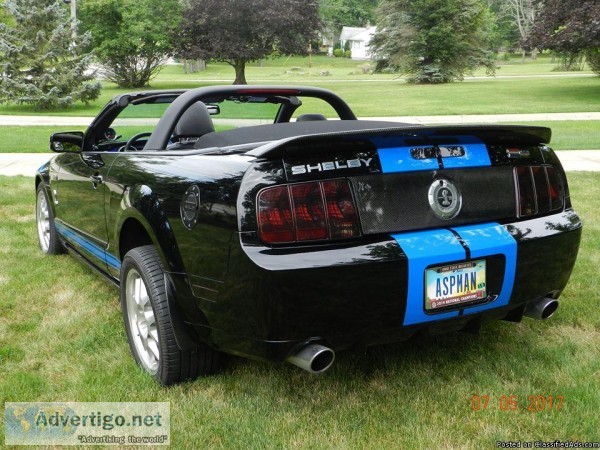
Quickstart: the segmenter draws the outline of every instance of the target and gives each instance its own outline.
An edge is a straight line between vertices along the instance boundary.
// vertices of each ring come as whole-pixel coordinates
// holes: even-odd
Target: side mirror
[[[61,153],[64,152],[81,152],[83,147],[84,133],[79,131],[75,131],[73,132],[56,133],[50,136],[50,148],[52,151]]]

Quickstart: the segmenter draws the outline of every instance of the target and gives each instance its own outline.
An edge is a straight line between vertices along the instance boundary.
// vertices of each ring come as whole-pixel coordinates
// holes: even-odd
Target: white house
[[[340,44],[343,49],[348,41],[349,45],[349,49],[351,50],[351,58],[354,60],[368,60],[371,56],[369,46],[372,37],[376,31],[376,27],[366,26],[368,27],[348,27],[344,26],[340,35]]]

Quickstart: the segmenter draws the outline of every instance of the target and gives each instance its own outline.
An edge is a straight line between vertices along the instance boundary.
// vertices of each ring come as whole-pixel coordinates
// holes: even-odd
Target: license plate
[[[487,298],[486,283],[486,260],[471,261],[430,268],[426,269],[425,280],[425,309],[430,311],[455,306],[466,303],[470,303]]]

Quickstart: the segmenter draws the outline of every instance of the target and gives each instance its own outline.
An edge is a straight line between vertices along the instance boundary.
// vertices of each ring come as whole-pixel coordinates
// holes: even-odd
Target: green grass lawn
[[[353,84],[344,84],[336,85],[334,90],[346,100],[359,116],[420,115],[475,114],[533,113],[552,112],[596,112],[600,103],[600,78],[586,78],[546,79],[490,79],[438,85],[409,85],[400,82],[382,83],[374,83],[361,88]]]
[[[586,223],[578,262],[555,317],[543,322],[526,319],[521,323],[498,322],[486,325],[479,335],[455,333],[370,349],[366,354],[340,352],[332,369],[322,376],[311,376],[292,366],[232,359],[221,374],[170,388],[161,388],[137,368],[129,353],[120,314],[117,291],[69,256],[46,257],[38,249],[35,229],[33,179],[0,177],[0,311],[0,401],[169,401],[171,405],[171,427],[173,448],[374,448],[496,448],[496,440],[599,440],[598,415],[600,408],[600,292],[598,270],[600,263],[600,214],[597,201],[600,191],[597,173],[569,174],[573,204]],[[529,395],[564,396],[562,410],[527,411]],[[490,395],[487,410],[473,411],[469,405],[473,395]],[[506,412],[498,407],[501,397],[515,395],[520,409]],[[0,444],[5,428],[0,425]]]
[[[388,116],[466,114],[540,113],[549,112],[596,112],[600,103],[600,77],[581,78],[497,79],[485,79],[438,85],[409,85],[400,80],[390,79],[386,82],[361,81],[357,82],[340,81],[336,83],[324,83],[320,80],[304,77],[294,81],[285,81],[290,84],[311,85],[332,90],[345,99],[358,116]],[[35,109],[29,106],[9,105],[0,105],[0,114],[25,115],[95,116],[109,99],[125,90],[108,85],[102,91],[100,99],[88,105],[79,104],[69,109],[48,112]],[[217,83],[186,81],[170,81],[158,79],[152,83],[152,89],[193,88]]]
[[[320,55],[313,56],[309,63],[309,58],[297,56],[276,58],[264,60],[262,64],[258,62],[252,62],[247,65],[247,75],[248,81],[254,80],[275,81],[279,79],[292,79],[305,76],[320,77],[327,81],[341,79],[352,81],[359,79],[368,79],[383,80],[397,78],[398,74],[371,74],[368,68],[374,65],[368,61],[356,61],[345,58],[332,58]],[[567,72],[555,71],[556,64],[552,64],[550,55],[541,55],[534,61],[528,58],[522,64],[520,56],[511,56],[507,62],[500,58],[497,62],[497,76],[524,76],[592,73],[587,65],[582,72]],[[233,69],[229,65],[221,63],[208,63],[206,70],[192,74],[184,74],[181,66],[167,66],[160,74],[161,79],[181,80],[190,79],[206,79],[233,80]],[[486,76],[485,69],[479,69],[472,75],[477,76]]]
[[[518,124],[547,126],[553,129],[552,147],[557,150],[600,149],[600,121],[550,121],[548,122],[517,122]],[[63,130],[59,127],[49,126],[37,126],[17,127],[12,126],[8,127],[0,127],[1,131],[10,138],[0,140],[0,153],[14,152],[19,153],[50,153],[49,146],[49,136],[58,131],[70,131],[85,130],[81,127],[67,127]],[[139,126],[139,127],[128,126],[126,127],[117,127],[118,133],[130,136],[141,131],[148,131],[148,127]],[[218,131],[229,128],[225,126],[217,126]]]
[[[295,57],[266,60],[262,67],[257,63],[248,64],[247,77],[249,83],[296,84],[321,86],[332,90],[342,96],[360,116],[529,113],[540,112],[580,112],[597,111],[600,100],[600,77],[573,77],[535,78],[535,75],[559,75],[564,73],[552,72],[553,66],[547,56],[522,64],[514,58],[507,62],[499,61],[498,75],[534,76],[534,78],[487,78],[441,85],[408,85],[395,74],[365,74],[362,69],[367,62],[321,56],[313,58],[312,67],[308,68],[308,58]],[[214,84],[230,84],[233,80],[233,69],[224,63],[209,63],[206,71],[186,75],[180,65],[167,66],[151,84],[150,89],[191,88]],[[83,116],[95,116],[106,102],[115,95],[130,91],[118,88],[113,83],[104,83],[100,98],[88,105],[78,104],[69,109],[54,111],[42,111],[29,106],[15,105],[0,105],[0,114]]]

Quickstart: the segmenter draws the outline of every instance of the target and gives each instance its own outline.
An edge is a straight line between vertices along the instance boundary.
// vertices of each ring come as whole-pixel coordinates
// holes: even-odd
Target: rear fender
[[[167,216],[163,210],[156,194],[147,185],[139,185],[132,188],[128,188],[121,201],[121,206],[115,222],[115,244],[116,252],[121,260],[124,256],[123,251],[118,247],[121,240],[121,233],[127,220],[135,220],[143,227],[157,250],[165,268],[165,285],[167,293],[169,312],[175,333],[175,337],[178,345],[182,350],[188,350],[197,346],[197,341],[194,337],[195,333],[185,322],[192,320],[196,323],[206,323],[206,319],[198,316],[199,312],[194,308],[191,312],[186,306],[190,303],[181,300],[191,296],[186,280],[184,266],[170,225]]]
[[[132,218],[142,225],[162,259],[165,269],[169,272],[184,273],[185,269],[176,242],[174,235],[167,216],[163,209],[156,193],[148,185],[137,185],[130,188],[128,187],[122,197],[120,206],[114,221],[114,228],[111,234],[115,236],[114,245],[116,255],[121,261],[124,256],[119,247],[121,232],[126,221]]]
[[[54,199],[54,195],[50,187],[50,177],[51,159],[38,168],[35,178],[35,188],[36,192],[39,185],[43,184],[47,195],[49,200],[49,205],[52,211],[53,216],[56,217],[55,203]]]

